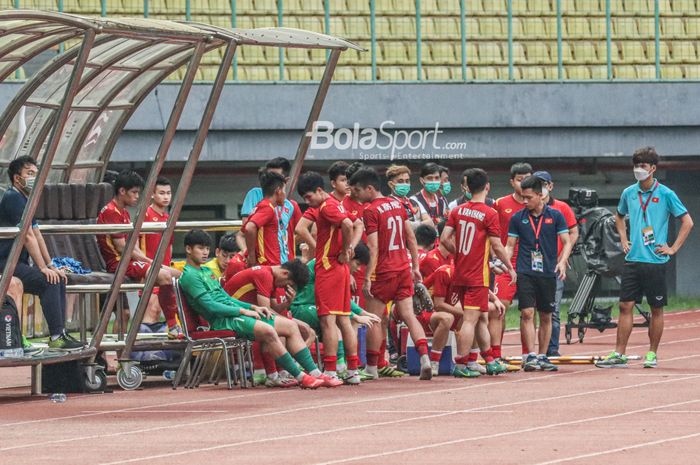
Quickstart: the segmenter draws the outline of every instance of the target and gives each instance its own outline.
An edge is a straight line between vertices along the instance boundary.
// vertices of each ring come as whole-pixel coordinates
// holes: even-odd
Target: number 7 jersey
[[[455,235],[454,277],[452,283],[457,286],[470,287],[488,287],[490,276],[489,268],[490,246],[489,237],[500,237],[499,217],[496,211],[483,203],[470,201],[452,210],[446,224],[454,229]]]
[[[410,263],[406,245],[405,222],[407,218],[405,209],[399,201],[390,197],[378,197],[367,205],[364,211],[364,222],[367,235],[377,232],[378,251],[377,265],[375,271],[375,275],[400,272],[410,268]]]

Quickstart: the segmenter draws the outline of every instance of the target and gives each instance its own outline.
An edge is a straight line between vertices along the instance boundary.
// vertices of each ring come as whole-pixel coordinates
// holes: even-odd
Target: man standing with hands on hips
[[[664,326],[663,307],[667,304],[666,265],[672,255],[676,254],[687,238],[693,226],[693,222],[687,210],[674,191],[653,178],[660,158],[653,147],[643,147],[633,153],[634,176],[638,182],[625,189],[621,196],[617,211],[616,224],[626,260],[621,282],[618,326],[616,348],[611,354],[595,365],[601,368],[612,368],[627,367],[626,347],[633,327],[633,311],[635,303],[640,303],[645,295],[651,310],[651,319],[649,328],[650,348],[645,358],[644,368],[652,368],[657,366],[657,352]],[[681,224],[676,241],[671,245],[667,244],[669,215],[680,220]],[[629,215],[629,237],[625,223],[625,215]]]

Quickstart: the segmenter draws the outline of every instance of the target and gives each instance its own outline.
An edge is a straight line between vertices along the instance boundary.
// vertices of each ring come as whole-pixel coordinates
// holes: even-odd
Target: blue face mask
[[[451,191],[451,183],[447,182],[442,184],[442,193],[445,195],[449,195]]]
[[[404,197],[408,195],[410,191],[411,186],[408,184],[403,183],[401,184],[396,184],[393,189],[395,194],[401,197]]]
[[[441,182],[439,181],[429,181],[425,182],[425,188],[427,192],[431,193],[435,193],[439,190],[441,186]]]

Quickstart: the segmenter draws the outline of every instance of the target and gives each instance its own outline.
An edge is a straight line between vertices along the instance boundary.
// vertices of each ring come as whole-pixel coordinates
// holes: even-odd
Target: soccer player
[[[347,356],[348,376],[343,380],[349,384],[359,384],[361,380],[357,371],[359,362],[357,354],[357,335],[349,319],[351,295],[349,262],[356,244],[352,242],[354,225],[339,201],[325,191],[323,179],[317,172],[308,172],[300,177],[297,187],[298,194],[313,208],[317,208],[317,241],[315,270],[316,274],[315,290],[317,310],[320,320],[324,346],[324,371],[330,376],[337,377],[337,356],[338,340],[336,328],[340,328]]]
[[[533,170],[529,163],[514,163],[510,169],[510,183],[513,193],[497,199],[493,207],[499,213],[499,223],[502,245],[506,246],[508,239],[508,231],[511,217],[525,207],[525,201],[522,195],[521,182],[532,174]],[[516,284],[511,284],[511,277],[505,273],[496,276],[494,290],[498,298],[508,310],[514,298],[517,290]],[[489,329],[495,357],[501,360],[502,356],[501,343],[505,328],[504,321],[505,317],[500,317],[492,313],[489,317]],[[517,244],[513,256],[511,266],[516,267],[517,249]]]
[[[431,220],[431,225],[420,224],[415,230],[415,234],[419,257],[419,262],[432,250],[434,249],[438,238],[438,234],[436,229],[433,225]]]
[[[421,215],[428,215],[432,220],[434,225],[447,218],[448,210],[448,205],[446,199],[439,192],[442,186],[440,166],[435,163],[429,162],[422,167],[420,177],[420,181],[423,187],[420,191],[411,197],[411,200],[415,201],[419,206],[421,210]]]
[[[125,259],[129,261],[126,276],[135,281],[142,281],[146,276],[151,266],[158,266],[158,271],[156,283],[159,287],[158,302],[165,316],[169,338],[178,339],[183,337],[182,329],[177,320],[177,305],[172,286],[172,277],[179,277],[181,273],[177,270],[168,266],[157,264],[153,264],[151,259],[136,244],[129,257],[122,256],[126,245],[127,233],[96,235],[100,251],[105,261],[107,271],[111,273],[115,272],[121,260]],[[114,184],[114,197],[100,212],[97,219],[97,224],[131,224],[131,219],[127,207],[133,207],[137,204],[144,182],[140,175],[132,170],[123,170],[117,177]]]
[[[201,266],[208,260],[211,240],[208,234],[201,230],[192,230],[186,235],[184,240],[187,263],[179,282],[188,303],[193,309],[207,319],[213,330],[224,330],[235,331],[238,336],[254,341],[260,342],[275,359],[276,363],[285,369],[297,380],[300,387],[313,389],[329,384],[318,369],[295,324],[286,318],[277,317],[268,309],[236,300],[227,294],[209,268]],[[306,372],[305,373],[298,368],[297,361]],[[286,338],[284,344],[280,337]]]
[[[210,268],[216,277],[224,283],[234,275],[246,268],[246,258],[239,248],[233,233],[228,233],[220,238],[218,246],[215,250],[215,256],[203,265]]]
[[[633,327],[633,313],[635,302],[641,303],[644,295],[651,310],[651,321],[649,327],[650,346],[644,362],[645,369],[657,367],[657,352],[664,328],[663,309],[667,302],[666,269],[670,257],[678,252],[687,238],[693,226],[693,220],[675,192],[654,178],[660,158],[654,147],[644,147],[635,151],[632,158],[634,176],[637,182],[623,190],[617,209],[616,224],[623,249],[626,254],[620,293],[620,316],[618,322],[616,349],[596,365],[601,368],[627,367],[626,347]],[[680,228],[673,244],[668,244],[668,225],[671,215],[680,220]],[[625,222],[625,215],[629,215],[629,236]]]
[[[546,171],[538,171],[533,174],[545,183],[544,188],[546,191],[544,198],[544,202],[551,207],[560,212],[563,216],[569,229],[571,243],[575,245],[579,236],[577,219],[571,207],[566,203],[557,199],[552,196],[554,185],[551,175]],[[555,299],[555,309],[552,315],[552,333],[547,353],[547,357],[559,356],[560,320],[560,306],[564,291],[564,281],[557,280]],[[558,253],[560,253],[563,245],[559,239],[558,244]]]
[[[495,210],[484,203],[490,187],[487,174],[483,169],[475,168],[467,171],[467,183],[473,199],[450,212],[450,216],[441,236],[441,244],[454,254],[455,270],[452,284],[457,287],[463,309],[463,322],[460,335],[464,343],[461,349],[467,351],[473,346],[476,328],[482,313],[489,313],[489,290],[490,272],[489,268],[490,250],[507,265],[512,282],[516,282],[516,275],[500,239],[499,218]],[[487,364],[487,373],[496,374],[506,371],[506,367],[494,361],[494,356],[490,347],[485,347],[484,357]],[[469,353],[459,352],[455,362],[466,367],[469,357]],[[461,366],[454,371],[455,376],[469,377],[469,373],[462,373]]]
[[[550,362],[546,355],[551,335],[551,316],[555,306],[556,278],[564,280],[566,276],[567,261],[572,248],[568,227],[562,214],[544,203],[543,181],[533,175],[521,182],[522,194],[527,206],[511,217],[507,246],[509,258],[517,244],[518,248],[516,264],[518,286],[517,293],[521,315],[520,327],[522,340],[528,355],[523,362],[524,371],[557,371],[557,367]],[[534,353],[535,332],[534,313],[536,308],[538,312],[540,323],[538,334],[539,356]],[[558,256],[557,237],[561,238],[562,250]]]
[[[441,266],[451,264],[453,259],[452,255],[448,249],[439,241],[438,245],[426,253],[423,257],[419,257],[419,263],[421,275],[424,279],[426,279]],[[441,222],[438,226],[438,237],[444,229],[445,225],[445,222]]]
[[[433,378],[425,334],[422,326],[414,314],[412,298],[414,292],[413,283],[421,281],[418,260],[418,254],[415,237],[403,207],[396,199],[382,196],[380,178],[373,168],[362,168],[351,177],[350,184],[357,198],[368,204],[365,209],[364,218],[370,252],[370,261],[367,267],[364,289],[367,299],[368,311],[384,319],[386,315],[385,309],[388,302],[394,301],[396,315],[406,323],[420,357],[420,380],[429,380]],[[364,371],[371,376],[378,377],[378,367],[379,349],[385,335],[371,327],[367,333],[367,365]],[[411,257],[409,261],[408,251]]]
[[[391,196],[400,202],[406,210],[407,216],[414,230],[422,224],[431,226],[435,226],[428,213],[422,213],[419,203],[408,196],[411,189],[410,170],[407,166],[401,165],[391,165],[387,170],[385,175],[392,193]]]

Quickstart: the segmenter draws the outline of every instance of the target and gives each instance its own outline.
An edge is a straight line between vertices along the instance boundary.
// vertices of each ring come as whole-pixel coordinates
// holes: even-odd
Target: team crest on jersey
[[[528,223],[528,219],[523,219],[522,222],[523,224],[527,224]]]
[[[508,214],[512,212],[512,209],[508,208],[506,210],[505,208],[505,213],[509,213]]]
[[[652,197],[652,202],[655,203],[659,203],[659,199],[658,197],[654,197],[653,199]]]
[[[551,218],[546,218],[544,222],[546,224],[553,224],[553,219]]]

